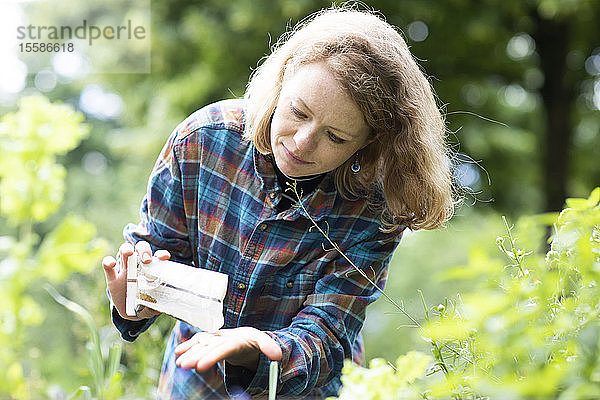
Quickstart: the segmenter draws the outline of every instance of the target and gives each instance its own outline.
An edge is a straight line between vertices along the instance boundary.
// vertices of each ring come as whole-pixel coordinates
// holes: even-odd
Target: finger
[[[171,256],[169,251],[165,250],[157,250],[154,255],[159,259],[165,261],[165,260],[169,260]]]
[[[114,257],[110,256],[105,256],[102,262],[102,265],[104,269],[107,281],[111,281],[116,279],[116,272],[114,268],[116,265],[116,261]]]
[[[198,360],[201,356],[202,351],[204,346],[196,344],[188,350],[179,356],[176,360],[176,365],[181,368],[188,369],[194,368]]]
[[[145,241],[140,241],[136,243],[135,248],[136,252],[140,255],[141,261],[145,264],[150,263],[152,259],[152,251],[151,247],[149,243]]]
[[[134,249],[131,243],[125,242],[120,246],[119,250],[119,254],[122,258],[122,260],[129,256],[133,254],[134,250]],[[121,263],[124,265],[127,263]]]
[[[202,361],[206,356],[216,345],[210,345],[203,343],[193,345],[188,351],[187,351],[177,358],[176,363],[180,368],[189,369],[195,368],[198,362]],[[216,347],[220,347],[217,343]]]
[[[198,343],[191,338],[186,341],[179,344],[174,350],[175,356],[179,356],[187,351],[193,346]]]
[[[132,255],[134,251],[132,244],[126,242],[121,245],[119,249],[119,253],[121,269],[125,273],[127,269],[127,261],[128,257]]]
[[[195,364],[195,368],[197,372],[201,373],[205,372],[218,362],[224,360],[229,356],[239,351],[239,346],[232,342],[224,342],[216,346],[207,346],[201,355],[201,357],[198,357]]]
[[[208,344],[211,336],[215,336],[207,332],[198,332],[193,336],[189,339],[179,344],[174,350],[175,354],[178,355],[182,354],[187,351],[193,346],[197,344]]]

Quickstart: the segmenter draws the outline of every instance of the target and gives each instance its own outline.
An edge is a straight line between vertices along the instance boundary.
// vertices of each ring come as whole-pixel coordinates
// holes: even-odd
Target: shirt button
[[[289,281],[286,283],[286,287],[288,288],[292,288],[294,284],[293,281]]]
[[[265,231],[267,229],[268,225],[265,223],[264,223],[260,225],[259,228],[261,231]]]
[[[247,286],[243,283],[239,283],[237,287],[240,290],[244,290],[246,287]]]

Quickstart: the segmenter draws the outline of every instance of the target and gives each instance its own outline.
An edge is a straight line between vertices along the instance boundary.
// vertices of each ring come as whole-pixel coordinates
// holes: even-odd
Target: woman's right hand
[[[112,301],[119,314],[122,318],[135,321],[152,317],[161,313],[146,307],[136,316],[130,316],[126,314],[126,305],[127,269],[128,268],[127,261],[128,257],[132,255],[134,251],[137,252],[141,262],[146,264],[152,262],[152,251],[148,242],[140,241],[134,246],[127,242],[123,243],[119,248],[120,268],[116,268],[117,262],[115,258],[111,256],[106,256],[102,262],[106,278],[107,286]],[[166,250],[156,250],[154,256],[161,260],[169,260],[171,254]]]

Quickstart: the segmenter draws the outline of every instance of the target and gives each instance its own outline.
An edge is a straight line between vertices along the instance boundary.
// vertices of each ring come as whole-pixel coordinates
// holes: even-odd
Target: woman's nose
[[[296,131],[294,135],[294,141],[298,150],[303,151],[310,151],[315,149],[317,140],[316,129],[309,125],[306,125]]]

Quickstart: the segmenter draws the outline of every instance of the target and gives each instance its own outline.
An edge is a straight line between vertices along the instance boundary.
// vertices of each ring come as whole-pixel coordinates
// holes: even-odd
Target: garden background
[[[0,398],[62,399],[80,390],[80,395],[110,398],[149,398],[156,387],[166,335],[174,321],[164,316],[135,343],[113,347],[119,340],[110,322],[100,257],[115,253],[121,242],[121,228],[128,222],[137,222],[138,209],[152,165],[166,138],[178,122],[203,105],[224,98],[241,97],[251,71],[283,31],[311,12],[332,4],[314,0],[281,0],[193,1],[151,1],[151,71],[147,74],[91,74],[57,68],[31,73],[9,57],[16,50],[3,45],[0,78],[0,372]],[[600,182],[600,24],[600,2],[589,0],[446,0],[366,1],[401,30],[413,53],[430,76],[447,120],[448,139],[457,155],[452,159],[455,180],[465,193],[453,219],[442,230],[407,233],[392,260],[386,292],[418,319],[424,315],[418,289],[429,306],[439,304],[474,285],[471,281],[445,281],[443,272],[482,254],[498,255],[496,237],[505,233],[501,215],[514,222],[521,216],[561,210],[567,197],[586,197]],[[428,351],[429,345],[403,314],[382,299],[369,309],[364,330],[367,360],[379,356],[391,361],[410,350]],[[90,311],[91,321],[55,301],[47,284]],[[0,19],[26,18],[26,3],[10,1],[0,4]],[[49,23],[73,10],[58,8],[47,16]],[[97,340],[90,333],[90,325],[95,325]]]

